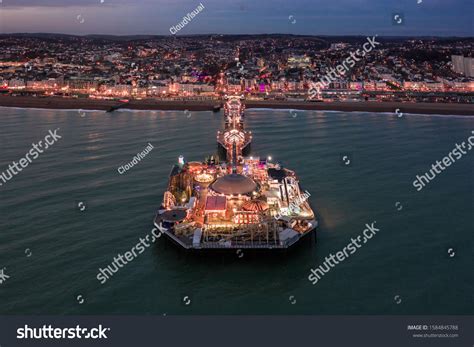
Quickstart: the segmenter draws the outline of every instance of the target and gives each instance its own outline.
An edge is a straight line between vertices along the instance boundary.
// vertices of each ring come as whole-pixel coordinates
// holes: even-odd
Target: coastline
[[[246,108],[265,108],[282,109],[309,110],[359,112],[376,112],[395,113],[396,108],[401,110],[399,112],[417,114],[430,114],[474,116],[474,104],[467,104],[419,103],[387,102],[317,102],[285,101],[267,100],[263,101],[248,100],[246,103]],[[29,108],[62,109],[106,110],[121,103],[111,100],[79,99],[71,99],[59,97],[48,97],[44,98],[25,96],[0,96],[0,106],[7,107]],[[216,101],[171,101],[152,99],[132,100],[128,104],[124,104],[124,108],[135,110],[179,110],[202,111],[211,111],[216,104]]]

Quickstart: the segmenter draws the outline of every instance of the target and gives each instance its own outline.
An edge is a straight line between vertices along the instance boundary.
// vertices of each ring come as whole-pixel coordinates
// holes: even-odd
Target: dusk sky
[[[473,36],[474,1],[470,0],[316,0],[201,0],[205,8],[181,30],[177,35],[205,34],[209,33],[230,34],[280,33],[322,35],[400,35]],[[146,34],[171,35],[169,29],[179,23],[187,13],[193,11],[200,4],[198,0],[0,0],[0,33],[35,32],[44,32],[74,34],[113,34],[117,35],[134,34]],[[401,13],[404,21],[403,25],[393,25],[392,16],[397,13]]]

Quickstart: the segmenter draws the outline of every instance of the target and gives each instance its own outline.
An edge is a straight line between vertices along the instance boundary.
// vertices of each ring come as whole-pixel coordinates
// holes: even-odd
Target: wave
[[[83,109],[66,109],[48,108],[44,108],[24,107],[16,107],[4,106],[0,106],[0,109],[11,109],[26,110],[45,111],[64,111],[73,112],[71,111],[77,112],[82,111],[87,113],[94,112],[106,112],[103,110]]]
[[[287,112],[294,111],[303,113],[308,112],[319,112],[326,113],[347,114],[347,113],[360,115],[364,115],[368,114],[386,116],[384,115],[396,116],[396,112],[385,112],[363,111],[349,111],[327,110],[306,110],[290,108],[248,108],[247,110],[254,112],[265,111],[263,112],[273,111],[271,112],[280,111]],[[29,110],[42,111],[40,110],[49,111],[59,111],[76,112],[95,113],[93,112],[108,113],[104,110],[84,109],[56,109],[44,108],[22,107],[18,107],[0,106],[0,109],[10,109]],[[422,117],[458,118],[465,119],[470,117],[474,117],[474,115],[456,115],[434,114],[423,114],[403,112],[403,115]],[[140,109],[141,110],[135,109],[121,108],[114,111],[115,112],[125,112],[136,113],[151,112],[155,113],[168,112],[184,112],[184,110],[178,110]],[[202,110],[198,111],[192,110],[191,113],[213,113],[213,111],[207,110]]]
[[[398,115],[394,112],[385,112],[363,111],[349,111],[327,110],[306,110],[290,108],[286,109],[287,108],[249,108],[246,110],[251,110],[251,112],[268,111],[273,111],[271,112],[280,111],[288,112],[292,111],[304,113],[307,112],[316,112],[329,113],[344,114],[348,113],[362,115],[370,114],[371,115],[376,115],[387,116],[385,115],[394,116]],[[426,117],[456,118],[461,118],[465,119],[466,118],[473,117],[474,115],[456,115],[434,114],[422,114],[403,112],[403,115]]]

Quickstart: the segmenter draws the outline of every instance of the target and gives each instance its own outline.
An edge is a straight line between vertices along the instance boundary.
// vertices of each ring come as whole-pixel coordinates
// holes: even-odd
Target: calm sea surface
[[[160,204],[170,168],[181,154],[188,160],[201,160],[216,151],[216,131],[224,126],[222,113],[193,112],[188,119],[183,112],[153,111],[88,112],[82,118],[78,111],[32,110],[0,108],[0,172],[22,157],[51,130],[57,129],[62,138],[19,174],[0,188],[0,267],[9,278],[0,284],[0,314],[364,314],[473,314],[474,184],[474,150],[453,164],[419,193],[412,185],[415,176],[424,172],[472,134],[474,118],[406,115],[401,118],[386,114],[298,111],[295,118],[286,110],[246,110],[247,127],[254,133],[253,154],[272,157],[299,175],[303,188],[311,193],[310,201],[321,219],[316,241],[310,238],[291,252],[257,257],[251,254],[203,257],[188,255],[164,239],[160,239],[137,258],[122,268],[102,286],[96,278],[99,268],[108,266],[119,252],[123,254],[151,231],[155,210]],[[309,269],[323,263],[325,257],[340,250],[374,220],[380,231],[354,254],[331,270],[314,286],[308,280]],[[145,148],[149,142],[155,147],[140,163],[122,176],[116,170]],[[343,155],[350,157],[351,166],[341,165]],[[189,306],[182,302],[185,296],[190,298]],[[82,212],[78,206],[81,201],[86,208]]]

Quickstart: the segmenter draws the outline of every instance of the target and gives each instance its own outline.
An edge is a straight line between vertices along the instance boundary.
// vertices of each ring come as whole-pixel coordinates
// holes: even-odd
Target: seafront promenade
[[[320,110],[349,112],[353,111],[362,112],[386,112],[395,114],[398,108],[401,113],[424,114],[459,115],[474,116],[474,104],[436,103],[379,102],[371,101],[349,102],[320,102],[264,100],[247,100],[246,109],[257,108],[291,109],[300,110]],[[111,107],[120,103],[113,100],[105,100],[74,98],[50,97],[43,98],[28,96],[0,96],[0,106],[11,107],[31,108],[64,109],[107,110]],[[150,98],[138,100],[131,99],[125,108],[139,110],[178,110],[201,111],[212,110],[219,101],[208,100],[204,101],[164,100]]]

